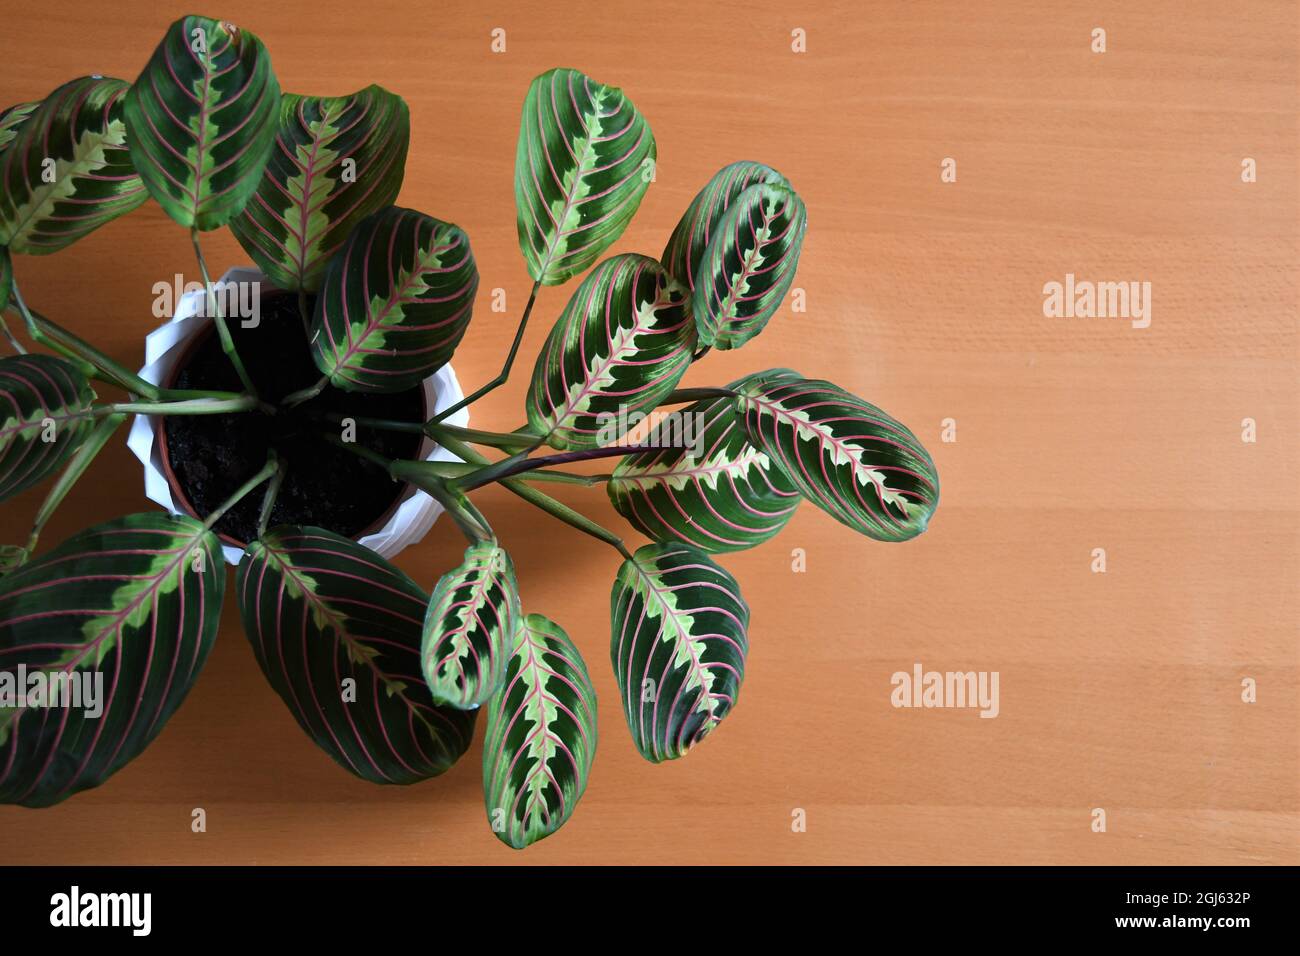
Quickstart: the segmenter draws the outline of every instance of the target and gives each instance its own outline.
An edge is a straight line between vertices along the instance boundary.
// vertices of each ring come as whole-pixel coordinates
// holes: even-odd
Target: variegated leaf
[[[244,629],[261,669],[303,730],[337,763],[360,778],[380,784],[408,784],[439,775],[451,767],[470,745],[476,714],[435,705],[420,671],[421,620],[427,597],[410,578],[367,547],[322,528],[282,526],[274,529],[249,546],[238,570],[236,585]]]
[[[681,541],[711,552],[727,552],[752,547],[776,535],[789,521],[801,498],[793,483],[765,452],[749,443],[732,398],[706,399],[672,412],[654,434],[661,447],[623,457],[605,487],[616,510],[640,531],[658,542]],[[729,388],[739,388],[760,376],[753,375],[732,383]],[[761,376],[796,375],[788,370],[771,370]],[[685,443],[688,447],[662,447],[668,440]]]
[[[695,197],[678,223],[664,250],[661,261],[671,275],[694,292],[696,277],[706,249],[720,219],[734,200],[749,187],[758,184],[790,185],[785,177],[773,168],[753,161],[738,161],[720,169]]]
[[[36,673],[45,675],[35,682],[71,694],[54,707],[52,697],[26,698],[22,707],[0,708],[0,802],[39,807],[52,805],[79,791],[100,785],[148,747],[183,701],[201,671],[216,636],[225,583],[225,566],[218,538],[194,519],[155,512],[122,517],[79,533],[43,557],[0,578],[0,676],[26,673],[28,690]]]
[[[844,524],[865,535],[881,541],[904,541],[924,531],[939,501],[939,480],[932,458],[910,430],[883,411],[827,381],[785,378],[775,381],[759,381],[740,389],[738,403],[750,441],[768,453],[788,476],[803,495]]]
[[[3,157],[4,152],[17,136],[20,129],[28,117],[40,107],[40,101],[17,104],[0,111],[0,157]]]
[[[514,567],[507,553],[495,541],[474,543],[466,549],[462,564],[441,577],[429,602],[423,624],[421,651],[424,677],[436,702],[466,710],[480,706],[502,685],[515,633],[521,614]]]
[[[570,818],[585,789],[597,746],[597,704],[595,690],[579,651],[560,626],[540,614],[529,614],[516,629],[513,648],[502,687],[488,700],[483,758],[483,777],[486,811],[494,833],[508,845],[519,850],[555,832]]]
[[[734,200],[719,220],[695,275],[692,307],[700,342],[723,351],[739,347],[759,333],[782,305],[795,276],[806,226],[806,213],[802,200],[788,186],[761,184],[749,187]]]
[[[409,140],[409,112],[402,98],[374,84],[355,93],[338,97],[310,97],[287,93],[281,97],[276,143],[255,194],[241,214],[230,222],[232,231],[263,273],[280,289],[314,291],[319,288],[328,260],[342,247],[358,221],[394,203],[401,186]]]
[[[644,546],[621,565],[611,593],[612,642],[611,657],[629,728],[640,754],[652,762],[680,758],[714,729],[735,705],[744,676],[749,611],[735,579],[703,551],[689,544],[665,543]]]
[[[143,203],[148,195],[132,165],[127,146],[123,104],[128,86],[123,80],[83,76],[59,87],[17,125],[0,131],[0,140],[13,136],[0,153],[0,245],[7,245],[11,252],[36,255],[56,252]]]
[[[312,325],[312,352],[316,365],[335,387],[350,391],[389,392],[411,388],[450,360],[470,321],[479,277],[468,237],[459,227],[411,210],[391,206],[363,220],[328,265]]]
[[[639,254],[624,254],[605,260],[583,280],[554,326],[538,356],[527,397],[529,428],[557,449],[587,449],[612,442],[628,430],[623,425],[633,414],[649,412],[671,393],[690,363],[697,335],[686,304],[686,290],[655,261]]]
[[[625,230],[653,176],[656,151],[654,138],[648,123],[621,90],[598,83],[573,69],[553,69],[533,80],[523,106],[516,158],[515,191],[519,242],[532,277],[545,285],[559,285],[588,268]]]
[[[0,502],[45,479],[65,463],[94,427],[90,409],[95,396],[91,388],[79,371],[61,358],[34,353],[0,358]]]
[[[131,158],[149,192],[173,220],[185,227],[214,230],[238,215],[255,191],[274,145],[281,92],[265,47],[255,35],[228,22],[190,15],[173,23],[124,100]]]

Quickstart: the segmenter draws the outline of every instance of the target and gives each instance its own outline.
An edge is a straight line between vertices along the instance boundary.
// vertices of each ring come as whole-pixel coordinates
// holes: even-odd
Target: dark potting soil
[[[166,417],[163,430],[171,466],[182,491],[199,517],[207,516],[264,466],[271,448],[288,467],[268,524],[313,524],[352,538],[373,525],[392,509],[402,489],[382,468],[320,437],[324,429],[340,436],[342,426],[318,416],[331,413],[354,418],[370,417],[406,422],[424,421],[424,401],[421,387],[390,394],[351,393],[327,385],[320,395],[293,408],[280,408],[274,416],[255,411],[227,415]],[[259,325],[246,329],[234,318],[228,324],[239,354],[262,399],[274,405],[293,392],[312,386],[321,376],[311,357],[295,294],[268,292],[261,297]],[[191,353],[172,388],[243,392],[242,385],[213,327]],[[251,492],[217,522],[214,529],[243,543],[254,540],[265,484]],[[390,459],[416,457],[421,439],[420,434],[356,427],[355,441]]]

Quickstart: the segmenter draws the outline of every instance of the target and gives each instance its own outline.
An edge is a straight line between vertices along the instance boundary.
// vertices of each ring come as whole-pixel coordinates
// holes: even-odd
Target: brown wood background
[[[229,600],[218,645],[187,703],[147,753],[103,787],[45,811],[0,807],[0,863],[1300,863],[1300,699],[1297,318],[1300,218],[1297,200],[1297,8],[1293,2],[704,4],[690,1],[529,4],[227,3],[211,10],[261,35],[286,90],[336,95],[375,81],[404,95],[412,109],[412,149],[400,202],[461,224],[471,235],[483,276],[479,314],[454,363],[468,388],[495,373],[530,285],[515,238],[512,172],[519,107],[530,77],[553,65],[572,65],[626,89],[651,122],[659,143],[658,179],[615,251],[658,252],[695,191],[726,161],[759,158],[785,171],[807,201],[811,225],[796,284],[807,291],[808,313],[784,315],[744,351],[710,355],[685,382],[715,385],[748,370],[783,364],[840,383],[908,422],[937,457],[944,499],[928,534],[903,546],[863,540],[807,504],[775,542],[725,559],[754,608],[748,676],[737,710],[701,749],[673,765],[651,766],[631,746],[608,662],[608,594],[617,556],[500,492],[482,496],[518,566],[525,605],[560,619],[585,653],[601,696],[600,749],[585,800],[562,833],[519,855],[491,837],[482,804],[478,745],[445,777],[410,788],[378,788],[353,779],[312,746],[258,672]],[[15,263],[30,303],[136,366],[156,281],[194,272],[186,234],[151,204],[55,257]],[[109,14],[51,0],[5,10],[0,40],[4,103],[38,98],[71,76],[97,72],[134,79],[175,11],[145,0],[121,0]],[[892,709],[889,676],[920,661],[928,668],[999,670],[1002,715]],[[1043,318],[1041,286],[1070,273],[1086,279],[1151,281],[1154,322],[1142,331],[1121,320]],[[146,508],[139,466],[120,443],[106,452],[46,534],[50,544],[86,524]],[[508,430],[521,422],[526,374],[572,286],[544,290],[515,380],[476,409],[475,424]],[[428,586],[463,548],[451,524],[398,562]],[[3,505],[0,540],[21,541],[41,491]],[[609,524],[618,523],[599,488],[561,495]],[[216,268],[248,261],[225,230],[206,242]],[[487,309],[495,286],[509,290],[509,315]],[[1108,53],[1090,52],[1092,27],[1108,30]],[[507,54],[489,52],[492,28],[507,29]],[[940,183],[942,158],[958,160],[958,182]],[[190,832],[193,807],[207,809],[208,833]],[[1089,571],[1094,547],[1107,549],[1108,573]],[[1240,701],[1242,678],[1258,681],[1258,703]],[[791,572],[791,548],[807,550],[807,573]],[[939,441],[942,419],[957,420],[957,443]],[[807,30],[807,53],[791,52],[791,29]],[[1257,160],[1258,182],[1241,182],[1242,158]],[[1094,807],[1108,811],[1107,833],[1090,831]],[[1244,417],[1258,422],[1258,443],[1240,440]],[[807,833],[791,832],[792,809],[807,810]]]

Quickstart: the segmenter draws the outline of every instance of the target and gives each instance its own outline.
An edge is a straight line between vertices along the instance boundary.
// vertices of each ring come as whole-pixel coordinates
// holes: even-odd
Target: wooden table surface
[[[471,236],[483,278],[477,317],[454,362],[467,390],[495,374],[530,284],[515,237],[512,173],[520,104],[530,78],[553,65],[573,66],[625,89],[652,124],[659,146],[658,178],[614,252],[658,253],[689,199],[723,163],[758,158],[784,171],[807,201],[811,225],[798,275],[808,312],[780,316],[745,350],[709,355],[684,383],[721,384],[748,370],[782,365],[837,382],[910,424],[937,458],[944,499],[927,534],[901,546],[864,540],[807,504],[774,542],[721,560],[739,579],[753,610],[749,672],[737,709],[710,740],[681,762],[652,766],[632,748],[608,660],[608,595],[618,556],[493,488],[481,497],[518,567],[525,606],[559,619],[587,657],[600,697],[600,747],[588,792],[560,834],[517,854],[491,837],[482,805],[479,744],[445,777],[403,789],[355,781],[309,742],[260,674],[228,600],[217,647],[187,702],[151,748],[106,785],[45,811],[0,807],[0,863],[1300,863],[1300,542],[1298,400],[1297,6],[1292,2],[715,4],[610,0],[595,4],[419,4],[376,0],[331,16],[328,4],[229,2],[215,13],[259,34],[287,91],[337,95],[376,81],[409,101],[414,131],[400,203],[461,224]],[[15,263],[30,303],[136,367],[157,281],[194,273],[187,235],[151,203],[56,256]],[[153,1],[121,0],[107,16],[54,0],[4,13],[2,103],[36,99],[72,76],[95,72],[134,79],[175,12]],[[147,508],[139,466],[120,442],[106,452],[46,533],[50,544],[90,523]],[[1000,715],[891,707],[891,674],[914,667],[1000,673]],[[1066,278],[1151,282],[1152,321],[1044,317],[1043,285]],[[505,430],[520,425],[531,360],[575,285],[543,290],[515,378],[474,410],[476,425]],[[448,522],[397,563],[429,587],[464,545]],[[42,490],[3,505],[0,541],[22,541]],[[226,230],[208,237],[208,259],[219,269],[248,260]],[[598,488],[560,495],[610,525],[623,526]],[[487,308],[492,287],[508,290],[508,315]],[[190,832],[193,808],[207,810],[207,833]],[[494,27],[506,29],[506,53],[489,50]],[[1106,29],[1106,53],[1091,51],[1093,27]],[[940,181],[943,159],[956,159],[957,181]],[[806,30],[806,53],[791,51],[793,29]],[[1093,549],[1105,548],[1107,572],[1093,573]],[[1257,182],[1242,182],[1243,159],[1255,159]],[[1256,681],[1257,702],[1242,701],[1243,678]],[[791,831],[795,808],[806,811],[807,832]],[[806,573],[791,570],[794,548],[806,552]],[[957,441],[941,441],[943,420],[955,420]],[[1256,422],[1257,442],[1242,441],[1244,418]]]

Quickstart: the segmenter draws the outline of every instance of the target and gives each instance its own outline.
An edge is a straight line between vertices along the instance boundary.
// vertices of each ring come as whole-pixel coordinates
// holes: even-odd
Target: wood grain
[[[944,499],[928,534],[903,546],[867,542],[807,505],[775,542],[725,559],[753,605],[751,668],[736,712],[687,760],[652,767],[631,746],[608,663],[608,592],[617,556],[492,489],[481,495],[518,567],[525,606],[559,619],[587,657],[601,699],[600,747],[587,797],[562,833],[519,855],[496,843],[484,823],[478,746],[444,778],[406,789],[375,788],[350,778],[311,745],[259,674],[229,602],[218,645],[189,701],[147,753],[104,787],[46,811],[0,808],[0,863],[1300,863],[1300,468],[1297,307],[1300,296],[1296,5],[1288,2],[899,3],[571,4],[422,5],[371,0],[359,7],[231,2],[214,11],[260,34],[287,91],[338,94],[376,81],[408,99],[414,128],[402,203],[458,223],[470,233],[483,276],[478,316],[454,362],[468,388],[495,373],[530,284],[516,243],[511,175],[520,101],[532,75],[570,64],[626,89],[651,122],[659,143],[658,179],[616,251],[659,252],[682,210],[715,168],[735,159],[760,159],[786,172],[807,202],[811,226],[796,285],[806,290],[808,313],[783,315],[743,351],[709,356],[685,382],[710,385],[774,364],[833,380],[908,422],[937,457]],[[29,301],[126,362],[139,363],[155,282],[192,269],[187,236],[151,204],[55,257],[16,262]],[[39,97],[71,76],[94,71],[134,79],[170,18],[156,3],[122,0],[107,17],[52,0],[6,11],[0,41],[4,104]],[[937,670],[993,669],[1001,674],[1001,714],[892,708],[890,675],[918,663]],[[1065,278],[1152,282],[1152,323],[1043,317],[1042,285]],[[146,507],[138,464],[114,446],[48,530],[50,543],[89,523]],[[544,291],[514,380],[475,409],[475,424],[507,430],[522,422],[526,369],[572,287]],[[428,587],[463,547],[449,523],[398,562]],[[41,491],[4,505],[0,540],[21,541]],[[560,496],[610,524],[617,521],[599,489]],[[247,260],[224,231],[206,243],[217,268]],[[487,309],[491,288],[508,290],[509,315]],[[208,833],[190,833],[193,807],[207,809]],[[489,52],[492,28],[507,29],[507,53]],[[1106,28],[1108,52],[1090,52],[1093,27]],[[942,158],[957,159],[957,182],[940,182]],[[1258,182],[1241,182],[1242,157],[1256,159]],[[807,30],[807,53],[791,52],[791,29]],[[1258,702],[1241,702],[1242,678],[1257,680]],[[806,550],[807,573],[791,572],[791,548]],[[1089,570],[1096,547],[1107,549],[1107,573]],[[957,421],[957,442],[939,441],[944,418]],[[791,832],[793,809],[807,811],[807,833]],[[1240,440],[1245,417],[1257,421],[1258,442]],[[1107,833],[1090,830],[1096,807],[1107,810]]]

